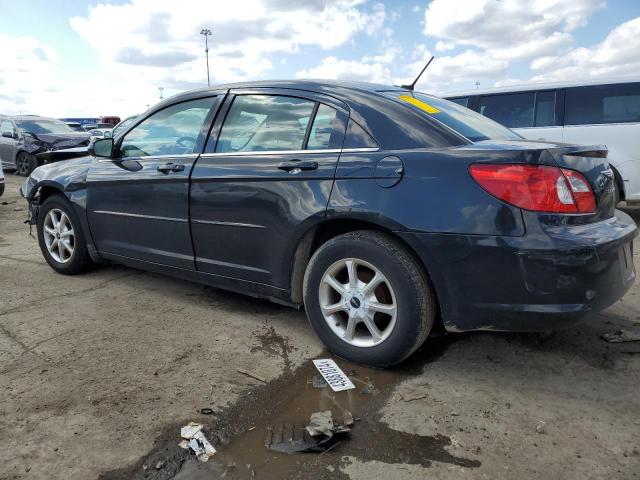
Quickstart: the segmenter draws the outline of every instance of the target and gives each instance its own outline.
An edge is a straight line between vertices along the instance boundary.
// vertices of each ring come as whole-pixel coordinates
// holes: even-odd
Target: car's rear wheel
[[[23,176],[29,176],[34,169],[38,166],[36,157],[25,152],[19,152],[16,157],[16,174]]]
[[[37,229],[40,248],[45,259],[53,269],[59,273],[71,275],[84,271],[91,263],[83,233],[77,216],[71,204],[64,196],[56,194],[47,198],[39,210],[37,221]]]
[[[356,231],[335,237],[321,246],[312,257],[306,270],[304,282],[304,300],[308,318],[315,331],[332,352],[349,360],[381,367],[391,366],[404,360],[424,342],[434,323],[436,312],[434,295],[422,268],[405,247],[388,235],[373,231]]]

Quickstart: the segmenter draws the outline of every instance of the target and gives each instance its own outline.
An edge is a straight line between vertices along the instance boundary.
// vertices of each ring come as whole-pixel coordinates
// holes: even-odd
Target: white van
[[[608,158],[615,175],[618,198],[630,204],[640,204],[640,79],[608,81],[599,80],[564,83],[553,83],[513,86],[448,94],[445,98],[474,110],[514,130],[527,139],[555,141],[568,143],[606,145],[609,151]]]

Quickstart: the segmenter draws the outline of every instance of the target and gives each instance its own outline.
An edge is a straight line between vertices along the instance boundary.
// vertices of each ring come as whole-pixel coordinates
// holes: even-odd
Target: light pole
[[[164,99],[163,98],[163,93],[164,87],[158,87],[158,89],[160,93],[160,100]]]
[[[210,85],[209,67],[208,54],[208,41],[207,37],[212,34],[211,30],[204,28],[203,28],[199,34],[204,35],[205,41],[205,52],[206,56],[207,74],[207,83],[209,87]]]

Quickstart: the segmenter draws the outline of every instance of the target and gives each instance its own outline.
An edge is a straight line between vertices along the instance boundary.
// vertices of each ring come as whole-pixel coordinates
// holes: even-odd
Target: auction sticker
[[[332,359],[318,359],[313,361],[314,365],[332,389],[332,390],[337,392],[355,388],[355,386],[346,375]]]

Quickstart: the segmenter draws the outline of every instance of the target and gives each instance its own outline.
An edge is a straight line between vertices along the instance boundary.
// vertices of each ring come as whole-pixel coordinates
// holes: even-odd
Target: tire
[[[57,194],[49,196],[38,210],[37,227],[38,240],[42,254],[47,262],[56,272],[67,275],[73,275],[83,272],[91,265],[91,261],[80,222],[69,200],[61,194]],[[54,240],[58,240],[58,244],[64,239],[66,244],[71,246],[71,250],[63,246],[58,248],[52,247],[51,252],[49,246]],[[50,214],[61,223],[57,228],[50,215]],[[71,230],[74,234],[65,236]],[[66,220],[62,220],[62,215],[66,216]]]
[[[434,323],[436,312],[436,300],[422,267],[404,247],[390,236],[379,232],[362,230],[351,232],[331,239],[321,246],[312,257],[306,269],[303,286],[304,302],[308,318],[315,331],[331,352],[345,359],[378,367],[388,367],[401,362],[413,353],[426,339]],[[357,282],[350,280],[348,262],[352,262]],[[376,288],[372,281],[376,276],[383,281]],[[374,321],[377,338],[370,327],[372,314]],[[372,293],[366,289],[366,284],[371,284]],[[341,295],[336,287],[343,290]]]
[[[16,157],[16,174],[26,177],[30,175],[33,170],[38,166],[36,157],[25,152],[19,152]]]

